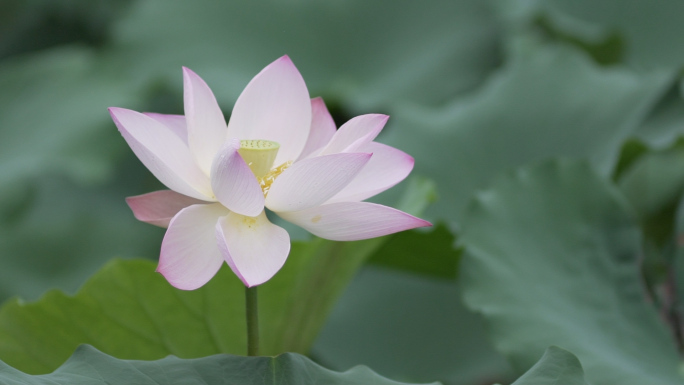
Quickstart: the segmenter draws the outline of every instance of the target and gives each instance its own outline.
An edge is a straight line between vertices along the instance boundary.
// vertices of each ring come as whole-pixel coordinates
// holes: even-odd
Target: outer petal
[[[211,179],[212,187],[217,199],[225,206],[229,209],[239,214],[250,216],[256,216],[263,211],[264,205],[264,196],[258,181],[249,167],[238,152],[240,145],[240,140],[236,139],[230,139],[218,153],[212,166],[211,173]]]
[[[392,147],[376,142],[372,142],[361,147],[360,151],[372,153],[373,155],[369,162],[353,180],[344,188],[326,203],[342,202],[347,201],[362,201],[379,193],[386,190],[400,182],[408,176],[414,165],[414,158],[405,153]]]
[[[298,159],[303,159],[315,151],[320,149],[327,145],[336,132],[336,127],[335,123],[326,107],[322,98],[318,97],[311,100],[312,114],[311,128],[307,142],[304,149]]]
[[[273,183],[266,198],[266,205],[270,210],[278,212],[285,211],[297,211],[316,206],[328,200],[346,186],[361,170],[371,158],[371,154],[359,153],[345,153],[322,156],[306,159],[295,163],[281,174]]]
[[[188,68],[183,67],[184,83],[184,104],[188,135],[188,142],[191,151],[201,169],[208,175],[210,171],[214,157],[227,138],[227,128],[223,114],[210,88],[200,77]]]
[[[171,190],[162,190],[141,195],[126,198],[127,203],[138,220],[158,226],[166,228],[173,217],[181,210],[189,206],[196,204],[206,204],[207,202],[199,200],[183,195]]]
[[[220,268],[223,261],[223,257],[217,244],[214,230],[219,217],[228,215],[229,211],[219,204],[209,204],[207,205],[194,205],[181,210],[171,221],[162,243],[159,264],[157,269],[174,287],[184,290],[193,290],[202,286],[210,280]]]
[[[185,116],[181,115],[171,115],[167,114],[151,113],[145,112],[143,114],[152,118],[163,124],[175,134],[184,142],[187,147],[188,141],[187,125]]]
[[[321,151],[319,155],[331,154],[345,152],[358,152],[359,148],[375,139],[386,123],[390,116],[379,114],[368,114],[353,118],[343,125],[337,131],[326,147]]]
[[[431,223],[390,207],[364,202],[344,202],[328,204],[297,212],[281,212],[277,214],[284,219],[300,226],[317,236],[327,239],[339,241],[352,241],[373,238],[406,230],[419,227],[431,226]]]
[[[235,273],[247,287],[259,285],[267,281],[283,266],[290,250],[290,241],[287,231],[271,223],[263,211],[258,217],[247,217],[231,212],[228,216],[221,218],[216,225],[216,235],[220,249],[226,261]]]
[[[120,132],[138,158],[162,183],[171,189],[185,195],[204,200],[213,200],[213,194],[211,190],[209,179],[197,166],[187,146],[174,134],[168,128],[157,121],[143,114],[131,110],[111,107],[109,111]]]
[[[306,86],[302,77],[288,56],[283,56],[265,68],[251,80],[236,102],[228,126],[228,133],[231,138],[235,137],[242,140],[255,139],[263,139],[278,142],[281,147],[274,162],[276,166],[290,160],[296,160],[307,142],[311,121],[311,104]]]

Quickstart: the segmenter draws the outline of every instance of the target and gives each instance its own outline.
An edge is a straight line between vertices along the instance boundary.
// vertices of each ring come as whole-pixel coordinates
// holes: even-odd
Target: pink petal
[[[157,121],[143,114],[130,110],[112,107],[109,111],[120,132],[135,154],[148,169],[168,188],[185,195],[204,200],[213,200],[213,195],[208,177],[197,166],[187,146],[165,126]]]
[[[269,209],[277,212],[284,211],[297,211],[312,207],[317,206],[329,199],[345,187],[361,170],[371,158],[371,154],[359,153],[343,153],[309,158],[297,162],[283,172],[273,183],[266,198],[266,205]]]
[[[206,204],[207,202],[199,200],[183,195],[171,190],[162,190],[140,195],[126,198],[127,203],[138,220],[158,226],[166,228],[173,217],[181,210],[191,205],[198,204]]]
[[[188,143],[187,126],[185,116],[181,115],[171,115],[167,114],[151,113],[145,112],[144,115],[148,116],[156,120],[164,125],[180,138],[185,144],[187,147]]]
[[[211,181],[213,190],[216,197],[225,207],[239,214],[250,216],[256,216],[263,211],[264,205],[264,195],[259,183],[254,174],[238,152],[240,145],[240,140],[236,139],[230,139],[217,154],[211,170]]]
[[[390,207],[366,202],[344,202],[328,204],[297,212],[281,212],[277,214],[284,219],[300,226],[319,237],[337,241],[352,241],[373,238],[419,227],[431,226],[431,223]]]
[[[355,117],[340,127],[325,148],[321,151],[319,155],[331,154],[345,152],[358,152],[359,148],[375,139],[386,123],[390,116],[379,114],[368,114]]]
[[[280,144],[280,149],[275,160],[276,166],[290,160],[295,161],[303,149],[308,138],[311,121],[311,104],[307,88],[302,77],[288,56],[284,56],[269,65],[253,78],[241,94],[235,104],[228,126],[229,137],[235,137],[242,140],[257,139],[274,141]]]
[[[361,201],[373,196],[395,185],[400,182],[408,176],[414,165],[414,158],[405,153],[392,147],[376,142],[372,142],[361,147],[360,151],[373,154],[369,162],[353,180],[344,188],[327,202],[328,203],[351,201]]]
[[[278,272],[285,262],[290,250],[290,241],[287,231],[271,223],[263,211],[258,217],[247,217],[231,212],[228,216],[221,218],[216,225],[216,236],[220,248],[227,263],[235,273],[247,287],[259,285],[265,282]]]
[[[183,67],[184,83],[184,106],[187,123],[188,141],[190,149],[201,169],[208,175],[210,171],[214,157],[227,138],[227,128],[223,114],[210,88],[200,77],[188,68]]]
[[[318,97],[311,100],[312,114],[311,128],[307,142],[304,149],[298,159],[304,159],[315,151],[320,149],[327,145],[336,132],[336,127],[335,123],[326,107],[322,98]]]
[[[184,290],[193,290],[202,286],[212,278],[222,265],[223,257],[216,241],[215,232],[215,227],[220,217],[228,215],[229,211],[219,204],[192,205],[180,211],[172,220],[162,242],[159,264],[157,269],[174,287]]]

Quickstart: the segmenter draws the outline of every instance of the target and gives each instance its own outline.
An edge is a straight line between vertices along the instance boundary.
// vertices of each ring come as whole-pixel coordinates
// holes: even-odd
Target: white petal
[[[345,152],[358,152],[362,146],[371,142],[379,134],[389,118],[389,116],[380,114],[368,114],[355,117],[350,120],[339,128],[326,147],[321,151],[319,155],[331,154]]]
[[[185,116],[181,115],[171,115],[167,114],[151,113],[145,112],[143,114],[152,118],[163,124],[181,139],[187,147],[188,143],[187,125]]]
[[[236,139],[230,139],[218,153],[212,166],[211,173],[211,181],[213,190],[216,197],[225,207],[239,214],[250,216],[256,216],[263,211],[264,205],[264,196],[262,190],[258,181],[249,167],[238,152],[240,145],[240,140]]]
[[[162,190],[140,195],[126,198],[127,203],[138,220],[158,226],[166,228],[171,220],[178,212],[187,207],[196,204],[206,204],[207,202],[183,195],[171,190]]]
[[[312,207],[317,206],[329,199],[345,187],[361,170],[371,158],[371,154],[359,153],[343,153],[309,158],[297,162],[283,172],[273,183],[266,198],[266,205],[270,210],[278,212],[283,211],[297,211]]]
[[[204,200],[213,200],[209,178],[197,166],[188,148],[181,140],[165,126],[157,121],[143,114],[130,110],[114,107],[109,109],[111,115],[120,132],[135,154],[148,169],[168,188],[185,195]]]
[[[306,144],[309,133],[311,121],[311,104],[306,86],[302,77],[288,56],[284,56],[269,65],[253,78],[241,94],[235,104],[228,126],[229,137],[243,140],[258,139],[274,141],[280,144],[280,149],[275,160],[275,166],[291,160],[296,160]]]
[[[299,157],[299,159],[304,159],[315,151],[321,149],[328,144],[328,143],[335,134],[336,130],[336,125],[325,105],[325,104],[322,98],[318,97],[311,100],[312,114],[311,128],[306,145]]]
[[[372,142],[361,147],[361,151],[373,154],[369,162],[353,180],[343,189],[328,201],[326,203],[342,202],[349,201],[360,201],[364,200],[390,188],[400,182],[408,176],[414,165],[414,159],[406,153],[389,146],[376,142]]]
[[[247,287],[259,285],[265,282],[278,272],[285,262],[290,250],[290,241],[287,231],[271,223],[263,211],[258,217],[247,217],[231,212],[228,216],[221,218],[216,225],[216,236],[220,248],[226,261],[235,273]]]
[[[174,287],[184,290],[193,290],[202,286],[206,283],[216,274],[224,260],[215,238],[215,227],[220,217],[228,215],[229,211],[219,204],[207,204],[205,205],[194,205],[181,210],[171,221],[162,243],[158,270]]]
[[[317,236],[327,239],[339,241],[352,241],[373,238],[419,227],[431,226],[430,223],[393,208],[372,203],[364,202],[344,202],[328,204],[297,212],[281,212],[277,214],[284,219],[300,226]]]
[[[201,169],[208,175],[210,171],[214,157],[227,138],[227,128],[224,117],[212,91],[200,77],[188,68],[183,67],[184,83],[184,105],[187,124],[188,142],[191,151]]]

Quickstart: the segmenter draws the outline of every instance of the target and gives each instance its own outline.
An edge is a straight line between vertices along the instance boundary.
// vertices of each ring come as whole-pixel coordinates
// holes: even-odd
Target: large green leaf
[[[459,100],[445,107],[428,109],[407,108],[396,115],[397,127],[385,136],[385,142],[405,150],[416,158],[416,172],[429,176],[437,182],[441,200],[428,211],[428,219],[446,218],[454,229],[462,217],[463,211],[473,192],[487,186],[493,177],[504,171],[527,163],[558,156],[587,159],[606,175],[611,172],[623,141],[630,136],[669,84],[669,76],[639,76],[621,69],[599,67],[577,50],[564,46],[542,45],[525,40],[516,46],[507,65],[472,97]]]
[[[496,347],[520,370],[530,367],[548,345],[558,345],[573,351],[583,363],[588,381],[594,384],[684,384],[684,379],[678,373],[679,359],[672,335],[646,298],[639,271],[640,231],[626,201],[619,191],[585,163],[565,162],[548,162],[540,165],[521,169],[500,179],[469,206],[460,237],[465,247],[461,268],[466,304],[484,315]]]
[[[584,378],[584,373],[581,364],[575,355],[565,350],[555,346],[551,346],[545,352],[539,361],[522,376],[511,385],[547,385],[551,384],[566,385],[588,385]]]
[[[180,89],[181,83],[180,69],[183,64],[199,73],[212,87],[220,103],[229,107],[250,79],[264,66],[284,54],[289,54],[302,73],[311,92],[366,114],[370,108],[387,108],[408,100],[423,103],[440,103],[477,86],[499,62],[499,36],[495,18],[486,5],[476,0],[441,1],[437,0],[416,1],[352,0],[325,2],[309,0],[295,2],[242,0],[226,2],[206,0],[192,1],[140,0],[125,20],[119,24],[115,34],[115,60],[145,79],[167,79]]]
[[[163,277],[155,272],[156,263],[140,260],[114,260],[91,278],[75,296],[71,297],[58,291],[50,291],[36,303],[13,300],[5,304],[0,311],[0,359],[17,368],[30,373],[44,373],[55,369],[81,344],[90,344],[107,353],[120,358],[149,360],[161,358],[171,354],[185,358],[201,357],[221,353],[244,354],[246,350],[244,311],[244,286],[227,267],[222,269],[217,276],[201,289],[189,292],[177,290],[168,284]],[[275,354],[287,351],[305,351],[317,333],[326,314],[325,309],[329,305],[331,286],[340,290],[339,283],[324,279],[330,273],[320,266],[339,264],[341,257],[360,255],[338,255],[334,247],[320,240],[309,244],[294,244],[288,262],[277,276],[259,289],[262,337],[262,354]],[[332,255],[316,255],[327,251],[333,251]],[[337,281],[346,275],[338,271]],[[318,268],[324,275],[315,275]]]
[[[294,353],[287,353],[274,357],[247,357],[222,355],[186,360],[171,356],[157,361],[141,361],[119,360],[86,345],[79,348],[69,360],[51,374],[41,375],[29,375],[0,362],[0,383],[11,384],[40,385],[44,384],[79,385],[105,384],[112,385],[198,384],[209,385],[313,385],[322,384],[331,385],[354,384],[401,385],[401,383],[383,378],[366,367],[357,367],[342,374],[328,370],[314,363],[305,357]]]

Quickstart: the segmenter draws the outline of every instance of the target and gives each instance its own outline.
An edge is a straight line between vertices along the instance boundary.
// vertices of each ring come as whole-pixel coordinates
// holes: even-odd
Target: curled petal
[[[327,202],[328,203],[351,201],[362,201],[388,189],[405,179],[413,169],[414,163],[413,157],[401,151],[390,146],[375,142],[364,145],[359,149],[363,152],[368,152],[374,154],[369,162],[353,180],[344,188]]]
[[[284,219],[297,225],[322,238],[338,241],[352,241],[373,238],[402,231],[419,227],[431,226],[431,223],[390,207],[364,202],[344,202],[328,204],[296,212],[281,212],[277,214]]]
[[[339,128],[326,147],[321,151],[319,155],[323,155],[346,152],[358,152],[362,146],[369,143],[374,140],[381,131],[390,116],[379,114],[368,114],[355,117],[350,120]]]
[[[276,165],[296,160],[306,144],[309,133],[311,121],[311,104],[307,88],[301,75],[288,56],[284,56],[269,65],[253,78],[241,94],[235,104],[228,126],[228,135],[243,140],[265,140],[274,141],[280,144],[280,149],[275,160]]]
[[[250,216],[256,216],[263,211],[264,205],[264,198],[263,193],[258,181],[249,167],[238,152],[241,142],[237,139],[230,139],[218,153],[212,166],[211,175],[211,181],[213,190],[216,197],[225,207],[239,214]]]
[[[214,157],[227,138],[227,128],[223,114],[217,102],[213,93],[206,83],[196,73],[183,66],[184,84],[184,106],[187,123],[188,141],[190,149],[200,168],[208,175],[210,171]]]
[[[208,176],[198,168],[188,148],[179,137],[170,131],[167,127],[156,120],[145,115],[131,110],[113,107],[109,109],[111,115],[120,132],[135,154],[152,173],[158,179],[169,188],[179,193],[199,199],[211,201],[213,197]]]
[[[229,211],[220,204],[192,205],[180,211],[172,220],[162,242],[159,264],[157,269],[174,287],[184,290],[193,290],[202,286],[210,280],[220,268],[223,261],[223,257],[217,244],[214,230],[219,218],[228,215]]]
[[[326,107],[322,98],[318,97],[311,100],[312,114],[311,128],[306,145],[299,157],[299,159],[303,159],[311,154],[327,145],[336,132],[336,127],[335,123]]]
[[[126,198],[127,203],[138,220],[164,228],[168,227],[170,221],[178,212],[187,207],[196,204],[206,204],[207,202],[183,195],[171,190],[162,190],[140,195]]]
[[[187,147],[188,144],[188,139],[186,119],[184,115],[173,115],[167,114],[151,113],[145,112],[143,114],[156,120],[164,125],[180,138],[184,142]]]
[[[247,217],[232,212],[226,216],[220,219],[216,225],[216,237],[223,256],[230,267],[247,287],[259,285],[270,279],[284,265],[290,250],[290,240],[287,231],[271,223],[267,218],[264,212],[255,217]]]
[[[273,183],[266,198],[266,206],[271,210],[276,212],[285,211],[297,211],[312,207],[317,206],[329,199],[345,187],[361,170],[371,158],[371,154],[361,153],[344,153],[308,158],[295,163],[281,174]]]

